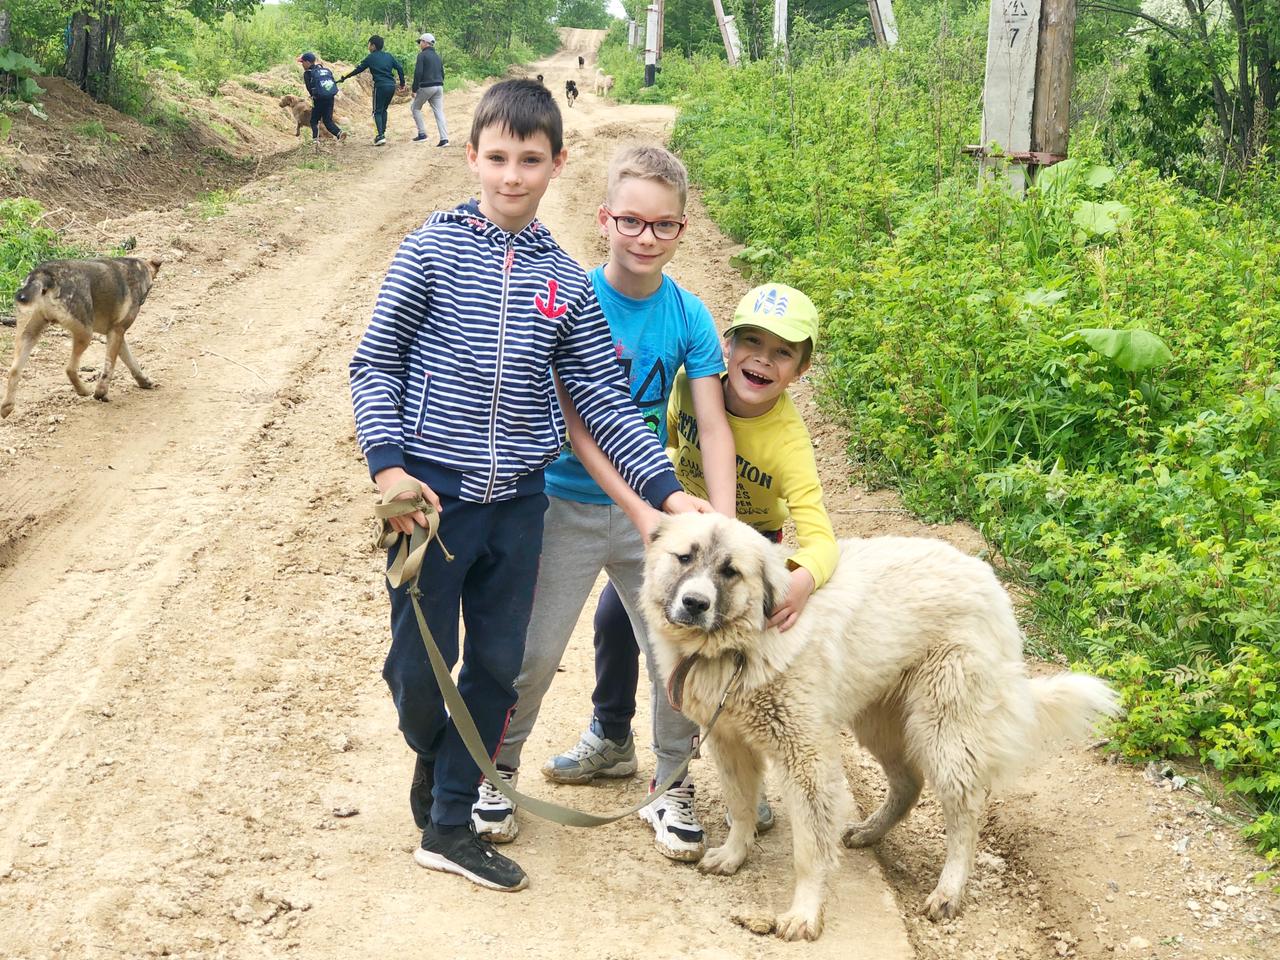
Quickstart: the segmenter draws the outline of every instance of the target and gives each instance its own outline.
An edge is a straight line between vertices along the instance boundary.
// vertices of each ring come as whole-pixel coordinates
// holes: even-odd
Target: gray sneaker
[[[762,795],[758,801],[756,816],[756,830],[757,834],[765,833],[772,829],[775,823],[774,813],[767,799]],[[732,816],[726,809],[725,818],[726,827],[732,827]]]
[[[635,775],[637,764],[633,733],[629,732],[627,738],[621,743],[603,737],[598,723],[593,719],[591,727],[582,733],[580,740],[572,749],[549,759],[542,767],[543,775],[554,782],[574,784],[585,784],[598,777],[611,778],[621,778]]]

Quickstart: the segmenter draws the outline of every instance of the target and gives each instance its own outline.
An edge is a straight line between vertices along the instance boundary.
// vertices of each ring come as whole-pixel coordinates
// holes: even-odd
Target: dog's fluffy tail
[[[1047,677],[1034,678],[1029,681],[1034,701],[1035,727],[1033,734],[1041,751],[1049,751],[1068,741],[1082,739],[1089,734],[1097,720],[1104,716],[1115,716],[1120,710],[1117,694],[1110,686],[1098,678],[1078,673],[1063,673]]]

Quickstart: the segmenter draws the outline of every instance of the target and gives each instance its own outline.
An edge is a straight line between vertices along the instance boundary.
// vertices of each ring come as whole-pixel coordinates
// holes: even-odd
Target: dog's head
[[[577,95],[577,89],[576,82],[572,80],[567,80],[565,83],[565,92],[569,95]]]
[[[290,110],[295,106],[301,102],[300,98],[293,95],[283,95],[278,104],[283,108]]]
[[[711,657],[732,651],[749,652],[744,647],[762,632],[773,608],[784,598],[789,584],[785,561],[778,549],[746,524],[715,514],[684,514],[663,518],[652,533],[645,555],[644,608],[654,630],[673,640],[683,654],[696,652]]]
[[[56,294],[56,277],[52,271],[41,266],[33,270],[26,278],[23,285],[16,292],[14,297],[15,305],[20,308],[26,308],[33,307],[45,294]]]

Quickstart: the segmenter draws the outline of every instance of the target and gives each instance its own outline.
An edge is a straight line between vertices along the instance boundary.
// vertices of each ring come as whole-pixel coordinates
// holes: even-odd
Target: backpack
[[[311,68],[313,97],[320,98],[335,97],[338,91],[338,87],[332,72],[329,68],[317,65]]]

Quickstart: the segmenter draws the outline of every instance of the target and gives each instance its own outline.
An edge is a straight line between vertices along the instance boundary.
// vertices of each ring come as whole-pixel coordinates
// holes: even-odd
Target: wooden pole
[[[664,50],[665,10],[665,0],[657,0],[658,14],[657,47],[657,61],[659,66]]]
[[[873,36],[879,46],[895,47],[899,38],[891,0],[868,0],[868,4]]]
[[[727,60],[730,66],[737,66],[741,58],[741,48],[733,17],[725,15],[721,0],[713,0],[717,21],[726,51]]]
[[[1035,90],[1032,118],[1031,150],[1054,157],[1065,158],[1068,153],[1070,96],[1073,79],[1076,0],[1042,0],[1038,45]],[[1033,175],[1042,165],[1030,166]]]

